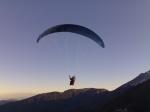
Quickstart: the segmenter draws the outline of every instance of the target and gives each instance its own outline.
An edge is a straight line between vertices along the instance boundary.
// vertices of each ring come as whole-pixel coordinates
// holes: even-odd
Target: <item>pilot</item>
[[[75,76],[71,76],[69,75],[70,82],[70,86],[73,86],[75,82]]]

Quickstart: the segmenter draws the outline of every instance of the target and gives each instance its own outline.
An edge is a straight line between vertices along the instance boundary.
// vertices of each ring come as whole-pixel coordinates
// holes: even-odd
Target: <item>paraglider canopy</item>
[[[90,29],[86,27],[74,24],[59,24],[61,25],[57,25],[49,28],[39,35],[39,36],[36,41],[38,43],[39,43],[41,39],[48,35],[53,33],[64,32],[69,32],[79,34],[86,37],[90,39],[96,43],[101,47],[104,48],[105,46],[104,42],[103,41],[100,36]],[[70,86],[73,86],[75,82],[76,77],[75,76],[71,76],[69,75],[70,82]]]
[[[60,32],[69,32],[79,34],[84,36],[92,40],[97,43],[97,44],[103,48],[105,47],[104,43],[100,36],[88,28],[78,25],[72,24],[60,24],[62,25],[57,25],[49,28],[46,30],[41,34],[40,35],[37,40],[37,43],[44,37],[48,35],[49,34]]]

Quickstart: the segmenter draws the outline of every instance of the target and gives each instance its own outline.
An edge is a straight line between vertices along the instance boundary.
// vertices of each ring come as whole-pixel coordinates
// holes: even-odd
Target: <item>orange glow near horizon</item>
[[[39,88],[33,88],[35,87],[30,88],[26,89],[28,88],[24,88],[20,89],[22,88],[8,87],[9,86],[1,87],[0,85],[0,100],[5,99],[21,99],[25,98],[38,94],[50,92],[55,91],[62,92],[68,89],[74,89],[89,88],[98,88],[102,89],[101,88],[110,90],[110,91],[116,88],[116,85],[118,85],[118,84],[114,85],[110,84],[105,85],[107,84],[101,84],[101,86],[98,86],[94,87],[90,86],[88,87],[84,85],[79,85],[81,86],[77,85],[73,86],[74,87],[66,86],[60,87],[56,89],[56,87],[46,87],[41,89]]]

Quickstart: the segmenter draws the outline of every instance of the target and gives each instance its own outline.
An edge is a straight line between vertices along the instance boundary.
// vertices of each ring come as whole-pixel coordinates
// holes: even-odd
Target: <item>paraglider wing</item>
[[[37,42],[38,43],[41,39],[49,34],[53,33],[62,32],[67,32],[76,33],[87,37],[94,41],[99,45],[104,48],[105,46],[103,40],[99,37],[101,36],[99,36],[94,32],[88,28],[78,25],[72,24],[60,24],[62,25],[57,25],[50,28],[45,31],[38,37]]]

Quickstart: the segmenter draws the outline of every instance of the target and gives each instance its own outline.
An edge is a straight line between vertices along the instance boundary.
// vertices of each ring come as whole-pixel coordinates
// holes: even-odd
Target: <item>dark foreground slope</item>
[[[65,91],[62,93],[58,92],[54,92],[42,94],[36,96],[20,101],[11,103],[1,106],[0,107],[0,112],[73,112],[78,109],[83,112],[90,112],[95,108],[96,104],[99,105],[103,104],[105,101],[105,99],[109,93],[110,92],[104,89],[98,89],[88,88],[86,89],[73,89]]]
[[[0,100],[0,105],[2,105],[12,102],[16,101],[14,100]]]
[[[102,108],[99,112],[150,112],[150,80],[147,81],[142,83],[136,86],[131,89],[128,90],[122,94],[111,101]]]
[[[132,80],[123,85],[111,92],[104,89],[96,89],[92,88],[80,89],[72,89],[62,92],[54,92],[42,94],[23,100],[15,102],[5,104],[1,106],[0,107],[0,112],[150,112],[150,71],[143,73],[138,76]]]

